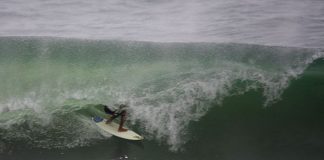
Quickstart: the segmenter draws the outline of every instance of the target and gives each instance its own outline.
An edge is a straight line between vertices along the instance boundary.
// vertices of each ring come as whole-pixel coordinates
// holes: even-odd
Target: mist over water
[[[227,1],[195,0],[150,1],[146,0],[124,1],[113,0],[107,1],[96,1],[73,0],[67,1],[13,0],[0,2],[0,159],[39,159],[39,155],[46,159],[121,159],[128,157],[132,159],[259,159],[297,159],[301,157],[308,159],[322,159],[324,146],[323,105],[323,86],[324,4],[321,0],[304,1],[300,0],[250,0],[246,1],[232,0]],[[93,124],[91,117],[96,115],[105,116],[102,110],[102,104],[110,105],[124,103],[129,105],[127,126],[146,137],[143,142],[133,143],[119,139],[102,131]],[[65,152],[71,155],[65,157]]]
[[[14,0],[12,1],[1,1],[0,18],[1,23],[0,30],[0,36],[49,36],[102,39],[136,40],[147,41],[170,42],[230,42],[303,47],[321,47],[324,42],[324,11],[324,3],[320,0],[287,0],[283,1],[279,0],[249,0],[245,1],[235,0],[224,1],[198,0],[146,1],[148,0],[123,1],[115,0],[103,1],[95,0],[97,1],[76,0],[64,1]]]

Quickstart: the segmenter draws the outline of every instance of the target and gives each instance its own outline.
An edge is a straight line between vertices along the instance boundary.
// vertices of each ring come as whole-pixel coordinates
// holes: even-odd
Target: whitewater
[[[324,108],[323,93],[324,79],[324,48],[324,4],[321,0],[301,1],[297,0],[243,1],[232,0],[228,1],[195,0],[151,1],[144,0],[132,1],[64,1],[12,0],[14,1],[0,1],[0,159],[162,159],[239,159],[320,159],[324,157],[321,151],[324,147]],[[102,104],[111,105],[124,103],[129,105],[127,125],[145,137],[145,141],[132,143],[112,136],[102,131],[93,124],[91,117],[96,115],[105,116],[102,108]]]

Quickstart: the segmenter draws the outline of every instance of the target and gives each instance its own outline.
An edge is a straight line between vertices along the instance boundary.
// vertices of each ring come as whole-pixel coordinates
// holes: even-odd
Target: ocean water
[[[324,53],[317,49],[267,46],[229,43],[159,43],[132,41],[86,40],[54,38],[2,37],[0,41],[1,55],[0,65],[1,71],[0,118],[1,152],[5,159],[19,159],[29,155],[33,159],[41,155],[49,159],[78,159],[83,156],[83,150],[95,155],[97,159],[118,158],[125,155],[132,159],[191,159],[207,159],[211,156],[221,159],[244,157],[251,159],[270,155],[274,158],[284,156],[294,156],[297,152],[306,156],[320,156],[321,152],[315,151],[323,149],[323,77]],[[133,143],[105,134],[96,127],[91,120],[92,116],[103,115],[101,104],[118,104],[129,103],[128,125],[146,137],[143,142]],[[278,145],[289,152],[276,153]],[[313,150],[314,155],[307,155],[303,149]]]
[[[0,35],[5,36],[47,36],[101,39],[133,40],[166,42],[225,42],[248,43],[265,45],[293,46],[302,47],[322,47],[324,42],[324,20],[323,15],[324,5],[322,0],[247,0],[243,1],[237,0],[171,0],[167,1],[159,0],[135,0],[131,1],[123,0],[110,0],[106,1],[96,0],[91,1],[83,0],[70,0],[66,1],[52,0],[2,0],[0,3]]]
[[[317,0],[304,1],[290,0],[282,2],[277,0],[263,1],[207,1],[133,1],[27,1],[14,0],[0,2],[0,110],[0,159],[7,160],[34,159],[38,160],[123,159],[143,160],[154,159],[194,160],[198,159],[235,160],[300,160],[304,159],[319,160],[324,158],[324,46],[324,2]],[[127,126],[144,136],[145,140],[141,142],[132,142],[115,137],[103,132],[91,122],[91,117],[97,115],[104,116],[102,104],[114,105],[124,103],[129,105]]]

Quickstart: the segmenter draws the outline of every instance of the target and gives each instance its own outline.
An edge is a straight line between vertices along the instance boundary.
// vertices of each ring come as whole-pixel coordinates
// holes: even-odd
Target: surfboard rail
[[[107,119],[96,116],[97,117],[92,117],[92,119],[99,128],[111,134],[120,138],[126,139],[129,140],[143,140],[144,138],[144,137],[140,135],[126,127],[123,128],[129,129],[125,132],[119,132],[118,130],[119,126],[120,125],[114,122],[111,122],[107,124],[106,123]]]

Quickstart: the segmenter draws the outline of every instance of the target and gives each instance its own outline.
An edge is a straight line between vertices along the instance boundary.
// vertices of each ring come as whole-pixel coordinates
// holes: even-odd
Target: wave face
[[[146,136],[148,140],[157,141],[168,145],[171,150],[179,150],[188,141],[188,127],[191,122],[200,120],[209,110],[213,106],[222,106],[223,98],[244,94],[249,91],[260,91],[263,96],[263,106],[269,107],[281,100],[281,96],[288,87],[291,81],[303,75],[304,70],[315,60],[323,58],[324,54],[314,49],[309,49],[239,44],[193,43],[152,43],[146,42],[86,40],[50,38],[2,37],[0,41],[0,75],[1,79],[0,88],[0,134],[1,148],[14,143],[25,143],[30,146],[42,148],[62,148],[88,145],[108,137],[99,132],[91,122],[90,117],[96,114],[102,114],[99,104],[127,103],[130,107],[129,112],[129,124]]]

